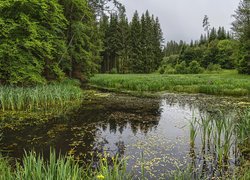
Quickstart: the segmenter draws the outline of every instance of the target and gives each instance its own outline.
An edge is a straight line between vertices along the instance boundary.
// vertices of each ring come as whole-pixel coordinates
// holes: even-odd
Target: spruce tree
[[[234,28],[232,28],[235,33],[236,38],[237,38],[240,40],[241,44],[241,57],[239,57],[240,61],[239,62],[239,67],[238,69],[240,73],[249,74],[250,74],[250,1],[248,0],[242,0],[239,5],[237,10],[235,12],[235,16],[234,14],[235,21],[232,23],[233,27]]]
[[[118,31],[119,47],[118,53],[119,57],[119,72],[122,73],[128,73],[130,70],[130,62],[129,58],[130,52],[130,30],[127,17],[126,16],[124,12],[121,12],[119,15]]]
[[[63,6],[64,10],[64,15],[68,21],[67,32],[66,30],[65,34],[67,38],[68,57],[65,57],[65,53],[61,58],[60,63],[62,64],[69,59],[69,68],[65,69],[65,70],[70,77],[78,79],[82,81],[86,81],[87,79],[92,73],[97,72],[98,67],[98,63],[100,59],[99,53],[100,51],[101,43],[99,35],[95,17],[93,11],[85,0],[59,0],[59,3]]]
[[[154,61],[153,65],[154,64],[152,68],[152,71],[155,71],[160,65],[161,60],[162,62],[163,57],[163,53],[162,46],[164,39],[163,40],[163,35],[160,24],[158,17],[152,22],[154,22],[153,27],[153,39],[154,55],[155,53],[154,57]]]
[[[136,11],[133,16],[132,21],[130,27],[130,35],[131,39],[130,43],[131,51],[131,58],[130,56],[131,62],[131,71],[135,73],[142,73],[143,71],[143,62],[141,58],[142,56],[142,51],[141,34],[142,32],[140,20],[138,12]]]

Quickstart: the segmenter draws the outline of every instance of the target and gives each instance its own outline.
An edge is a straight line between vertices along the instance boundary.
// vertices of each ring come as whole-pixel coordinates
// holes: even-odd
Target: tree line
[[[232,27],[233,33],[226,31],[224,27],[215,28],[211,28],[207,16],[204,17],[203,24],[204,29],[207,33],[201,35],[199,40],[193,41],[187,43],[182,41],[178,42],[173,41],[167,42],[167,43],[164,49],[164,56],[163,60],[159,69],[160,73],[180,73],[184,74],[189,73],[201,73],[206,69],[211,71],[215,70],[226,69],[238,69],[239,73],[246,74],[250,74],[250,5],[250,0],[244,0],[240,2],[238,9],[235,12],[234,16],[235,20],[232,24],[233,28]]]
[[[162,68],[173,68],[178,65],[181,65],[181,67],[185,68],[193,61],[204,69],[209,67],[209,68],[213,65],[217,65],[216,67],[220,66],[221,68],[228,69],[232,69],[236,68],[237,64],[238,56],[239,52],[239,45],[238,41],[234,40],[229,32],[226,32],[223,27],[219,27],[219,29],[212,28],[207,34],[201,35],[200,40],[192,41],[190,43],[186,43],[182,41],[178,42],[172,41],[168,42],[164,49],[164,54],[165,56],[162,62]],[[182,74],[186,72],[182,70]],[[201,71],[196,71],[197,74]],[[176,73],[180,73],[178,70]]]
[[[197,61],[193,65],[199,64],[201,67],[206,68],[212,64],[220,65],[223,68],[238,68],[240,73],[250,74],[250,55],[249,0],[242,0],[234,16],[233,29],[235,34],[232,38],[222,27],[217,30],[213,28],[209,29],[207,21],[203,24],[207,27],[208,35],[202,35],[199,41],[192,42],[189,44],[182,42],[178,43],[170,42],[163,52],[162,46],[163,40],[159,19],[153,16],[147,11],[140,16],[136,11],[130,23],[126,16],[124,6],[116,0],[35,0],[31,1],[27,0],[6,0],[1,2],[0,9],[0,84],[29,85],[43,83],[54,80],[61,80],[66,77],[75,78],[85,82],[92,73],[103,72],[132,73],[151,73],[163,66],[164,62],[175,61],[171,66],[180,66],[182,62],[185,62],[187,67],[193,61]],[[115,11],[110,7],[110,3],[115,7]],[[165,53],[164,61],[162,60]]]

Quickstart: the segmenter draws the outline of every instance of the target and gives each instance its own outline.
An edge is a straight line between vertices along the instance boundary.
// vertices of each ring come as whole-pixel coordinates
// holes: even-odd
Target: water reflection
[[[54,147],[57,151],[63,154],[70,154],[86,163],[93,158],[98,158],[97,154],[109,153],[110,155],[129,156],[129,169],[138,173],[140,171],[141,159],[142,153],[147,172],[147,176],[151,178],[166,178],[166,173],[179,168],[184,168],[187,164],[191,165],[193,169],[198,169],[197,173],[202,175],[202,172],[213,172],[215,162],[214,153],[214,148],[210,142],[210,137],[203,142],[202,137],[203,130],[199,132],[193,145],[190,145],[190,121],[195,117],[199,118],[208,115],[214,115],[219,112],[222,111],[229,115],[235,107],[236,101],[230,101],[211,96],[177,95],[169,94],[160,99],[139,98],[122,95],[112,95],[99,99],[91,100],[83,104],[81,108],[62,118],[55,118],[44,124],[38,126],[28,125],[19,129],[12,129],[5,126],[3,130],[3,137],[1,141],[4,150],[12,157],[17,158],[21,158],[24,153],[24,148],[27,152],[32,149],[43,153],[45,157],[49,157],[50,147]],[[205,136],[208,136],[209,130],[206,130]],[[205,142],[207,146],[202,146]]]

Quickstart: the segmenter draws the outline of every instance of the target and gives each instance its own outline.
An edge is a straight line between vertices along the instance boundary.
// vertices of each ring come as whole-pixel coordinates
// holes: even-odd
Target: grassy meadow
[[[125,90],[129,91],[146,92],[160,92],[164,91],[173,92],[199,93],[215,95],[243,96],[250,95],[250,75],[239,75],[236,71],[232,70],[225,70],[218,73],[191,74],[166,75],[154,74],[98,74],[90,79],[90,84],[94,86],[103,88],[114,89],[119,91],[123,91]]]

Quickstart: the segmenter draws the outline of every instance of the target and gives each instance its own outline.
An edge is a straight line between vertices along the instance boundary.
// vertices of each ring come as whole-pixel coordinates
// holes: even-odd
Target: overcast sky
[[[202,25],[202,21],[204,17],[204,15],[208,15],[210,24],[215,27],[224,26],[229,31],[233,20],[232,15],[237,8],[240,0],[120,0],[125,6],[129,18],[130,20],[135,10],[137,10],[140,14],[148,9],[150,13],[155,15],[159,17],[159,18],[164,35],[165,41],[175,40],[176,41],[183,40],[187,41],[199,39],[200,34],[204,32]]]

